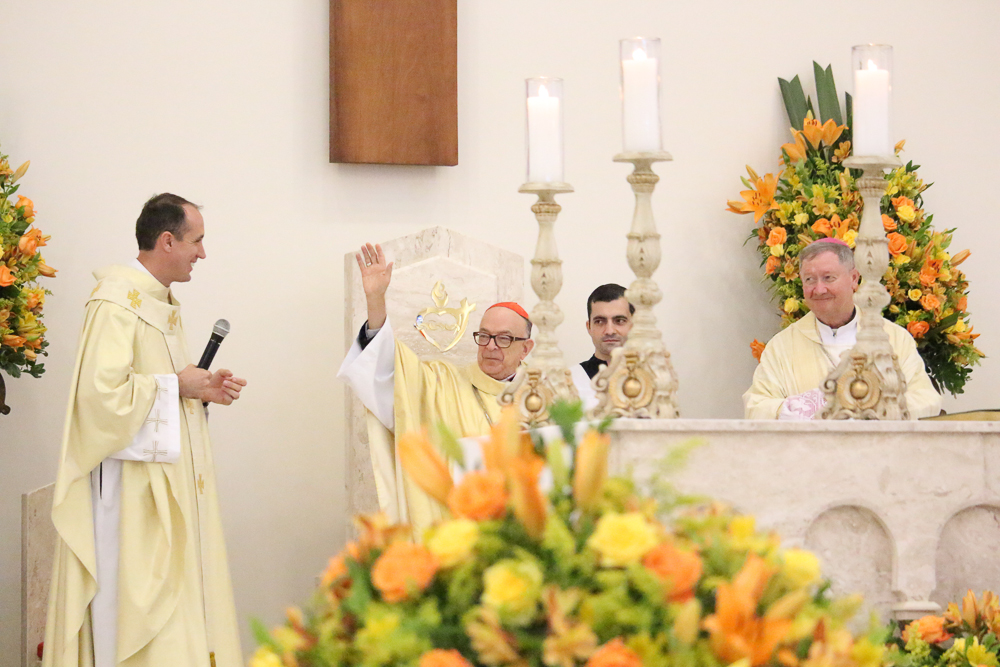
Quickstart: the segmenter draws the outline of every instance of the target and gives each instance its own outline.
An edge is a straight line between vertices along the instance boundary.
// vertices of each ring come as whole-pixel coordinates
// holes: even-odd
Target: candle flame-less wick
[[[549,97],[549,93],[544,85],[540,85],[539,88],[538,93],[538,97],[545,98]]]
[[[868,62],[868,70],[876,70],[878,69],[876,65],[873,61],[873,60],[869,59]]]
[[[644,50],[640,48],[636,48],[633,53],[633,61],[643,61],[647,58],[646,54]]]

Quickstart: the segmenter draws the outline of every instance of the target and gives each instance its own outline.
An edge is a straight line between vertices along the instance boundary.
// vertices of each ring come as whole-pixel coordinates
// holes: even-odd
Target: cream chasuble
[[[92,602],[101,583],[98,579],[100,555],[96,546],[91,476],[95,470],[104,472],[103,494],[117,490],[120,534],[117,579],[117,664],[133,667],[210,667],[210,651],[219,667],[235,667],[243,665],[217,500],[206,418],[199,400],[182,398],[177,412],[180,450],[176,463],[158,462],[173,459],[138,450],[148,461],[122,460],[142,429],[157,428],[167,415],[150,413],[163,389],[155,376],[174,375],[189,363],[177,302],[166,287],[147,274],[126,266],[113,266],[94,273],[98,283],[89,299],[72,383],[52,515],[58,535],[44,646],[44,666],[93,665]]]
[[[507,385],[484,374],[476,362],[460,367],[441,361],[422,362],[412,350],[393,337],[391,324],[387,321],[364,349],[355,341],[337,376],[350,384],[368,410],[368,426],[369,442],[380,507],[391,519],[411,524],[417,533],[442,516],[441,507],[411,481],[400,466],[396,446],[400,435],[425,427],[432,430],[438,422],[443,423],[458,437],[484,435],[500,416],[500,408],[497,399]]]
[[[834,367],[834,362],[822,343],[814,313],[810,313],[774,336],[767,344],[754,374],[752,386],[743,396],[746,419],[777,419],[783,402],[788,398],[820,387]],[[934,389],[912,337],[905,329],[884,319],[883,324],[906,381],[905,399],[912,419],[916,419],[939,414],[942,399]]]

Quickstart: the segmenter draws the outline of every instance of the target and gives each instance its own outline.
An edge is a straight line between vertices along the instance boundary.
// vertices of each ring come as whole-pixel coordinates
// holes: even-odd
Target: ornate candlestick
[[[627,178],[635,194],[636,204],[631,230],[628,234],[627,256],[630,267],[637,277],[626,292],[627,299],[635,308],[632,328],[625,345],[612,351],[611,363],[600,371],[593,380],[599,402],[591,413],[593,417],[613,416],[651,418],[676,418],[678,414],[675,399],[677,380],[652,308],[662,299],[662,293],[652,277],[661,260],[660,236],[656,230],[651,204],[651,195],[659,178],[651,169],[652,163],[672,160],[671,154],[662,151],[625,152],[615,156],[614,161],[633,163],[634,171]]]
[[[888,243],[881,220],[880,203],[886,187],[883,169],[902,165],[895,156],[852,156],[843,162],[846,167],[864,170],[858,184],[865,205],[854,252],[856,266],[863,277],[862,284],[854,296],[854,302],[860,314],[856,346],[841,357],[840,363],[822,385],[828,402],[818,416],[822,419],[859,419],[904,420],[910,418],[905,399],[905,380],[883,326],[882,311],[890,303],[890,296],[881,281],[889,263]]]
[[[531,312],[532,324],[537,327],[536,344],[529,364],[521,368],[509,387],[504,391],[499,400],[502,405],[517,405],[522,424],[528,428],[549,424],[549,407],[557,400],[576,401],[578,397],[570,371],[566,366],[554,332],[565,317],[554,301],[562,285],[562,272],[553,230],[554,223],[561,209],[554,199],[556,194],[573,192],[572,185],[561,183],[525,183],[518,191],[537,195],[538,200],[531,208],[539,224],[539,233],[535,255],[531,261],[532,267],[531,284],[540,301]]]

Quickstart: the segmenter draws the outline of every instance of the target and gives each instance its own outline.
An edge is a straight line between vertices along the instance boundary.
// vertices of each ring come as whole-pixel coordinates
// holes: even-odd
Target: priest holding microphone
[[[211,355],[208,349],[198,368],[190,363],[178,303],[170,289],[172,282],[189,282],[194,264],[204,257],[204,222],[198,206],[173,194],[160,194],[146,202],[136,224],[139,257],[128,265],[111,266],[94,273],[97,283],[89,297],[71,390],[51,517],[58,534],[43,654],[45,667],[139,665],[158,667],[237,667],[243,664],[217,497],[211,447],[203,403],[230,405],[247,383],[227,370],[207,371]],[[217,322],[215,349],[229,327]]]

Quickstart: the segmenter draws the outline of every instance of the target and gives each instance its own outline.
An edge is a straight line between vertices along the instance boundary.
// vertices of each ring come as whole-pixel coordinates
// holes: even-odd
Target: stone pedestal
[[[796,422],[680,419],[676,420],[618,420],[612,427],[612,468],[619,471],[633,468],[639,480],[649,480],[670,449],[697,437],[705,443],[693,450],[689,463],[670,480],[683,492],[714,497],[757,517],[758,526],[780,532],[787,545],[812,549],[819,555],[837,593],[861,592],[866,598],[866,606],[886,618],[907,619],[938,611],[949,601],[959,600],[967,589],[1000,588],[1000,565],[995,556],[1000,547],[1000,422],[889,422],[830,421]]]
[[[37,655],[37,645],[44,640],[48,598],[57,534],[51,519],[54,485],[49,485],[22,495],[22,590],[22,636],[21,667],[28,667],[40,664]]]

